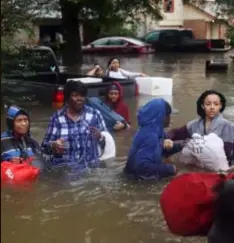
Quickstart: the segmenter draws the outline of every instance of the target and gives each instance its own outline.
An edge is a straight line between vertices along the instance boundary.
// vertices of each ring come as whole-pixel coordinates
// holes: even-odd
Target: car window
[[[115,46],[119,45],[117,46],[124,45],[128,42],[122,39],[109,39],[108,41],[108,45],[117,45]]]
[[[32,49],[22,48],[18,53],[13,56],[10,56],[6,61],[4,70],[6,74],[32,75],[38,72],[53,72],[57,66],[56,61],[51,51],[46,49]]]
[[[26,64],[30,70],[37,72],[52,72],[56,65],[54,58],[54,57],[50,51],[46,50],[35,50],[31,49],[33,50],[27,50],[22,56],[22,62]]]
[[[190,38],[194,38],[193,33],[191,30],[181,30],[181,36],[184,37]]]
[[[178,39],[178,31],[166,31],[162,33],[160,37],[160,41],[162,42],[171,43],[175,43]]]
[[[91,43],[95,46],[102,46],[107,45],[108,39],[101,39],[97,40]]]
[[[128,38],[129,42],[134,44],[137,45],[142,46],[146,46],[144,45],[148,44],[140,40],[132,38]]]
[[[145,40],[146,42],[157,41],[158,41],[160,35],[160,31],[156,31],[152,32],[147,35],[146,34]]]

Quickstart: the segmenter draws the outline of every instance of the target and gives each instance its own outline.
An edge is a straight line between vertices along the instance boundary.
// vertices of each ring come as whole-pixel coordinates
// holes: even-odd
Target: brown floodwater
[[[58,181],[49,182],[45,180],[37,184],[32,192],[15,192],[7,190],[1,190],[1,239],[3,243],[66,243],[151,243],[187,243],[191,242],[196,243],[206,242],[205,238],[192,237],[188,238],[178,237],[170,233],[163,219],[159,204],[160,193],[168,180],[157,183],[139,183],[127,181],[123,176],[122,172],[133,133],[121,132],[115,135],[117,150],[117,155],[116,159],[106,162],[106,168],[102,168],[79,181],[69,189]],[[177,127],[196,117],[195,102],[199,95],[206,89],[215,89],[225,94],[229,104],[224,115],[234,122],[234,65],[229,57],[230,53],[226,54],[172,54],[146,55],[139,57],[120,58],[122,67],[128,70],[144,72],[152,76],[172,77],[174,84],[172,105],[179,110],[179,114],[172,117],[172,127]],[[41,141],[45,133],[49,118],[53,111],[50,107],[31,106],[30,110],[32,114],[32,133],[37,140]],[[205,60],[212,57],[220,58],[230,62],[228,73],[217,73],[206,75],[204,70]],[[131,121],[136,129],[136,120],[135,115],[138,107],[153,97],[140,96],[140,97],[126,100],[131,109]],[[85,61],[91,65],[85,65],[86,68],[98,62],[104,67],[107,63],[108,57],[85,57]],[[1,123],[3,128],[3,119],[1,115]],[[182,171],[187,170],[181,167]]]

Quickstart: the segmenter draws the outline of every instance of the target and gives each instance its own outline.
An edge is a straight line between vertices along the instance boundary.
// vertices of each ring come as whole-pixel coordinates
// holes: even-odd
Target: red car
[[[150,44],[148,44],[137,39],[125,37],[105,37],[107,38],[102,38],[94,41],[86,46],[82,46],[82,52],[85,53],[96,53],[100,54],[109,53],[114,53],[121,54],[119,53],[128,54],[132,53],[135,54],[140,54],[153,53],[154,51]]]

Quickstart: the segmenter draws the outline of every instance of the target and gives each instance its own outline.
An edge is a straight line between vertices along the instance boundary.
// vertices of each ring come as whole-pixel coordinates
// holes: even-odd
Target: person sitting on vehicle
[[[1,134],[1,162],[6,161],[19,164],[28,159],[34,157],[34,161],[32,161],[32,165],[41,169],[44,167],[44,162],[41,157],[39,162],[37,159],[40,153],[40,147],[36,140],[31,137],[30,130],[30,121],[29,114],[23,109],[19,107],[15,106],[10,106],[7,112],[6,125],[7,123],[7,130]]]
[[[104,75],[104,72],[100,65],[99,64],[95,64],[94,68],[88,72],[87,73],[88,76],[101,77],[105,76]]]
[[[106,76],[113,78],[120,79],[133,79],[137,77],[146,77],[147,75],[143,73],[139,73],[127,71],[121,68],[120,67],[120,62],[118,58],[111,58],[109,62],[108,63],[108,69],[106,71]]]
[[[129,127],[130,126],[129,117],[129,109],[127,105],[123,102],[123,90],[121,85],[117,82],[113,82],[107,89],[106,96],[106,104],[110,107],[117,113],[123,117],[125,119],[126,123],[119,122],[115,125],[113,129],[116,130],[121,130]]]
[[[176,174],[176,167],[171,164],[164,163],[162,157],[164,153],[168,155],[175,153],[181,150],[180,145],[173,144],[173,142],[165,138],[164,127],[169,126],[170,122],[170,115],[172,111],[171,106],[163,99],[153,99],[139,109],[137,117],[139,128],[133,140],[128,157],[124,172],[132,178],[134,179],[151,180],[159,180],[165,177],[172,176]]]
[[[105,123],[100,112],[85,104],[88,91],[87,86],[81,82],[70,81],[65,85],[64,92],[65,107],[55,112],[52,116],[46,134],[42,143],[42,149],[45,154],[50,155],[50,160],[52,168],[67,167],[73,169],[75,174],[84,171],[89,167],[95,168],[98,166],[99,158],[99,152],[98,148],[104,149],[105,145],[105,137],[100,133],[103,131],[107,131]]]
[[[191,138],[194,133],[196,133],[202,136],[207,135],[211,133],[215,133],[223,140],[224,144],[224,148],[229,165],[231,165],[234,163],[233,159],[234,147],[234,128],[233,124],[222,116],[222,112],[225,110],[226,104],[226,100],[224,96],[220,93],[216,91],[212,90],[207,91],[203,92],[197,101],[197,113],[200,117],[187,123],[187,125],[180,127],[182,128],[173,129],[167,134],[170,139],[174,141],[185,140]]]

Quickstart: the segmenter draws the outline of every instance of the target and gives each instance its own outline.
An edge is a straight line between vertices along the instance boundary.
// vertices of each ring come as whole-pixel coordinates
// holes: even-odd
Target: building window
[[[164,12],[166,13],[170,13],[174,12],[174,0],[164,0]]]

